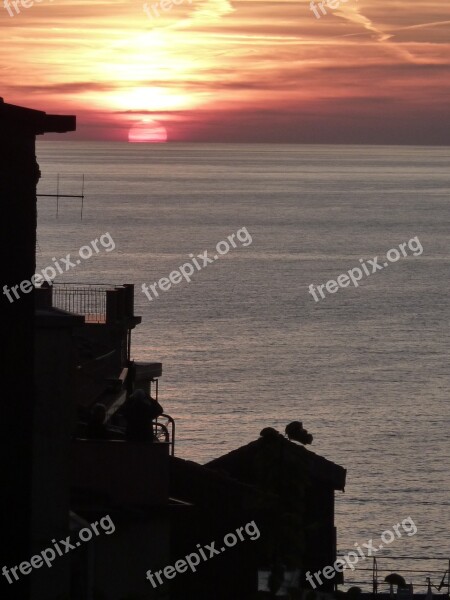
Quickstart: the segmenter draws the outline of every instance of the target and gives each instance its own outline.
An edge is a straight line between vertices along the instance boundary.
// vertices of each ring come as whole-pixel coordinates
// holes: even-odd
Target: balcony
[[[141,317],[134,316],[134,284],[125,284],[118,286],[113,286],[109,284],[55,283],[51,285],[45,283],[36,289],[36,308],[56,308],[74,314],[84,316],[85,324],[110,324],[120,322],[127,322],[128,326],[133,327],[141,322]]]
[[[112,286],[98,284],[94,285],[70,284],[54,284],[52,291],[52,306],[68,312],[85,316],[85,323],[106,323],[107,317],[107,295]]]

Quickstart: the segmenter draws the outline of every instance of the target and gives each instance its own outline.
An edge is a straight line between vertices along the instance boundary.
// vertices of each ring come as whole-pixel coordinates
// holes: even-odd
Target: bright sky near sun
[[[11,16],[0,0],[0,74],[0,95],[8,102],[59,113],[78,115],[78,139],[127,139],[130,128],[145,127],[176,141],[235,141],[388,143],[450,143],[450,4],[444,0],[349,0],[316,19],[308,0],[199,0],[185,1],[151,19],[144,11],[142,1],[68,0],[41,0],[26,8],[19,3],[20,13]]]

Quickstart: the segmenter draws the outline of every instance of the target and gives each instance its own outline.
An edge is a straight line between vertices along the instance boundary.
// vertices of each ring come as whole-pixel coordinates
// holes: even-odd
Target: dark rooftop
[[[282,457],[283,462],[306,471],[312,480],[331,486],[336,490],[344,490],[346,478],[346,469],[334,463],[296,443],[290,441],[281,434],[269,437],[261,437],[257,440],[230,452],[206,464],[208,468],[224,472],[241,481],[253,482],[255,471],[255,462],[261,454],[261,450],[268,451],[274,455]]]
[[[170,492],[173,497],[205,507],[223,508],[224,504],[229,508],[233,506],[252,508],[267,509],[277,505],[278,499],[274,494],[262,490],[255,486],[244,483],[233,478],[226,474],[203,465],[176,457],[170,457]]]
[[[26,131],[28,133],[35,135],[47,133],[63,133],[76,130],[76,117],[65,115],[52,115],[41,111],[6,103],[0,97],[0,123],[3,129],[6,127],[12,130]]]

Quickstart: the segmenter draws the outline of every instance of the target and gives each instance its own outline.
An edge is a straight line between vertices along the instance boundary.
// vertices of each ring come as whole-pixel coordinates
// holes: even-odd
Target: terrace
[[[44,283],[40,288],[36,288],[36,307],[42,309],[53,307],[74,314],[84,316],[86,324],[109,324],[124,320],[131,321],[130,325],[133,327],[141,322],[141,317],[134,316],[134,284],[125,284],[118,286],[107,284],[71,283],[55,283],[51,285]]]

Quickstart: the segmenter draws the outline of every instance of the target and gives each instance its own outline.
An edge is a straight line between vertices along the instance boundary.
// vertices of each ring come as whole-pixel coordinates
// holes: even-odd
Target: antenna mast
[[[56,194],[36,194],[37,197],[56,197],[56,218],[60,217],[59,216],[59,198],[81,198],[81,204],[80,221],[83,217],[84,201],[84,197],[85,177],[83,173],[82,178],[81,195],[63,194],[59,194],[60,184],[59,172],[57,175]]]

